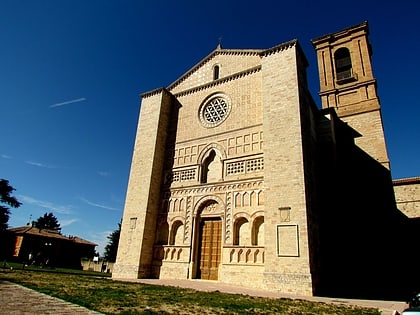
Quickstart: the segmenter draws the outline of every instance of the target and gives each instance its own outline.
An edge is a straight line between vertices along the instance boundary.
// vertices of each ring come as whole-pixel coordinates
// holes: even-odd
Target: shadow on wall
[[[355,145],[349,145],[348,131],[349,127],[340,121],[334,128],[334,143],[331,135],[322,137],[319,157],[321,166],[318,171],[319,195],[319,215],[318,220],[320,265],[318,286],[315,290],[315,294],[320,295],[374,299],[393,299],[404,300],[418,288],[420,277],[418,264],[415,260],[415,249],[420,240],[418,231],[420,227],[419,221],[409,219],[396,208],[393,186],[390,171],[376,161]]]

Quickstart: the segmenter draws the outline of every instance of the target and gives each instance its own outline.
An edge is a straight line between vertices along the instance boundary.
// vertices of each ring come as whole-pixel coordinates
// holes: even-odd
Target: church
[[[312,44],[317,55],[322,109],[318,108],[308,88],[306,74],[308,62],[298,41],[292,40],[267,49],[223,49],[221,45],[170,85],[141,94],[141,108],[133,154],[116,263],[112,275],[114,279],[134,279],[145,278],[209,280],[279,292],[303,295],[327,295],[369,297],[386,297],[413,288],[420,280],[418,266],[400,258],[410,253],[413,244],[419,241],[420,196],[420,178],[416,177],[397,182],[392,179],[375,79],[372,69],[368,22],[363,23],[313,39]]]

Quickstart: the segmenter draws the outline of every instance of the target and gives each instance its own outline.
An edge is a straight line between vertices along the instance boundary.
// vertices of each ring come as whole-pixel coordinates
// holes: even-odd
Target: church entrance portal
[[[210,280],[218,280],[218,269],[221,259],[221,249],[222,227],[222,222],[220,218],[213,218],[209,219],[202,219],[200,223],[199,237],[198,250],[199,248],[197,266],[198,264],[197,278],[201,279]]]

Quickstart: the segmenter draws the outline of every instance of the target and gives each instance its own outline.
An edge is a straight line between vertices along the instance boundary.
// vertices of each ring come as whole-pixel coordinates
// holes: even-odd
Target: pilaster
[[[301,115],[297,55],[297,42],[276,52],[266,54],[262,58],[262,87],[264,142],[264,186],[265,190],[264,221],[266,225],[265,232],[265,259],[264,282],[270,290],[308,295],[312,295],[312,286],[309,261],[308,234],[305,193],[304,164],[302,142]],[[285,216],[284,210],[288,211]]]
[[[150,276],[156,228],[157,213],[159,208],[165,156],[165,148],[168,130],[169,116],[171,112],[171,95],[165,90],[161,89],[143,96],[130,174],[123,217],[117,258],[113,273],[113,278],[140,278]]]

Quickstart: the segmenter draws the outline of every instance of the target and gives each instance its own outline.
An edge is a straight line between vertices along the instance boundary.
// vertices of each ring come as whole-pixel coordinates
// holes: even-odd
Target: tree
[[[110,262],[115,262],[117,253],[120,235],[121,229],[121,223],[118,224],[118,229],[114,231],[107,237],[109,241],[107,245],[105,246],[104,251],[104,259]]]
[[[60,232],[61,230],[60,224],[58,223],[58,219],[52,214],[54,213],[46,213],[41,217],[40,217],[35,221],[33,221],[33,226],[40,229],[46,229],[58,231]]]
[[[9,181],[4,179],[0,179],[0,202],[9,205],[10,207],[17,208],[21,206],[21,204],[15,197],[11,196],[11,193],[15,190],[11,185],[10,187]],[[0,205],[0,231],[5,231],[8,227],[8,222],[10,213],[10,209],[8,207]]]

